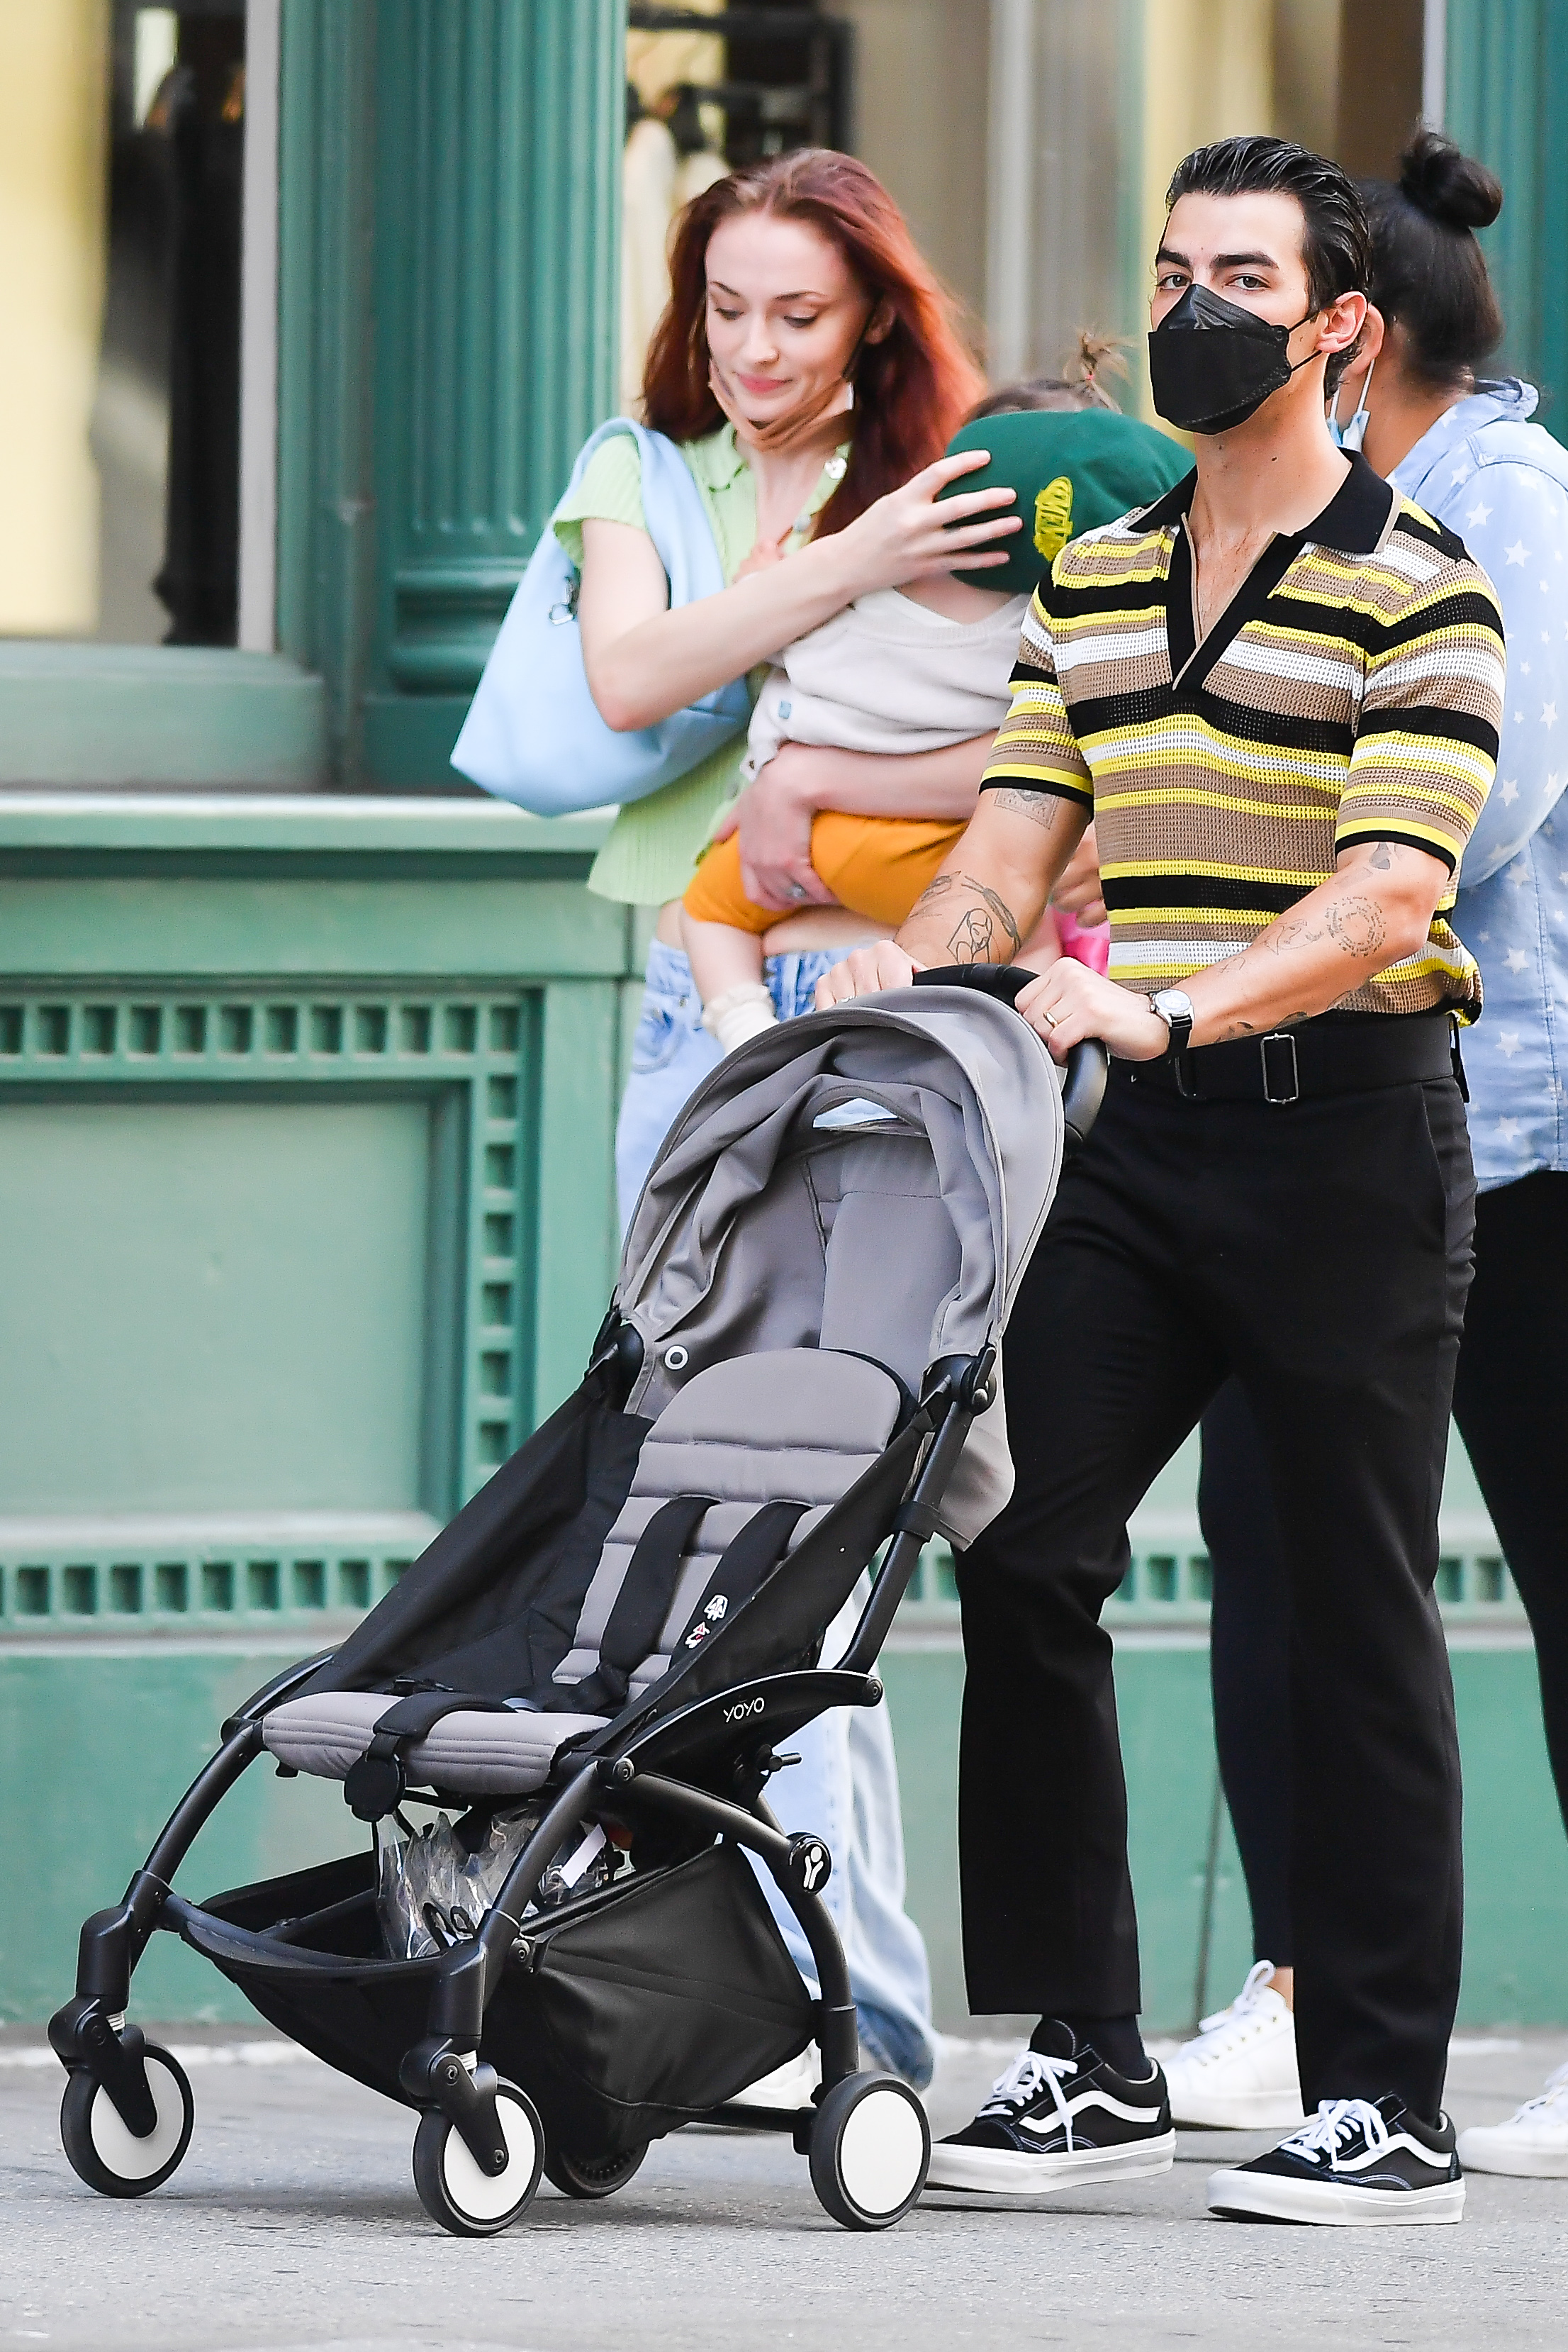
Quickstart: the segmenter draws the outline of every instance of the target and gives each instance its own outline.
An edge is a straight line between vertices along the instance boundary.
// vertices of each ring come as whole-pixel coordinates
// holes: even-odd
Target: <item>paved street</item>
[[[1561,2352],[1568,2297],[1568,2185],[1471,2178],[1468,2220],[1460,2228],[1382,2234],[1242,2228],[1205,2218],[1203,2179],[1215,2160],[1264,2144],[1234,2135],[1183,2134],[1175,2172],[1156,2182],[998,2210],[937,2195],[886,2236],[852,2236],[831,2225],[812,2198],[804,2163],[779,2140],[688,2133],[661,2146],[623,2194],[601,2205],[573,2205],[545,2186],[528,2219],[504,2239],[465,2243],[439,2233],[416,2203],[409,2171],[410,2119],[389,2105],[268,2039],[178,2028],[166,2038],[195,2050],[196,2133],[186,2162],[167,2188],[139,2202],[97,2200],[65,2166],[55,2127],[61,2076],[31,2035],[0,2034],[0,2194],[6,2220],[0,2277],[0,2345],[47,2344],[59,2352],[471,2352],[501,2346],[542,2352],[786,2345],[873,2352],[887,2347],[1033,2345],[1257,2347],[1414,2346]],[[1461,2123],[1505,2115],[1568,2053],[1568,2039],[1461,2042],[1450,2077],[1451,2105]],[[931,2099],[937,2131],[966,2118],[1002,2054],[995,2045],[951,2045]]]

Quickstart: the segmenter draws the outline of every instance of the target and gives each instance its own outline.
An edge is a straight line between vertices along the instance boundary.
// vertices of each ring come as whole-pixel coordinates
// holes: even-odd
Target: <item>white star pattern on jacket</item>
[[[1499,589],[1508,638],[1511,683],[1494,786],[1465,855],[1453,924],[1481,963],[1486,1013],[1464,1043],[1471,1086],[1470,1129],[1478,1181],[1484,1189],[1510,1181],[1540,1167],[1568,1169],[1568,1093],[1557,1073],[1568,1071],[1568,864],[1552,835],[1554,804],[1568,783],[1568,768],[1551,766],[1558,712],[1568,709],[1568,605],[1562,562],[1568,544],[1568,453],[1530,420],[1537,400],[1532,389],[1511,380],[1490,384],[1448,410],[1395,472],[1395,486],[1461,538]]]

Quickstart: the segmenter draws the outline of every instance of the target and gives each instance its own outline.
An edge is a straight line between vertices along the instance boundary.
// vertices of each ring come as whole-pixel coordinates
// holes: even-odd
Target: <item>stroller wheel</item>
[[[544,2161],[545,2176],[564,2194],[576,2199],[593,2200],[608,2197],[624,2186],[639,2169],[647,2155],[648,2143],[643,2143],[631,2150],[596,2158],[579,2158],[559,2149],[548,2150]]]
[[[544,2137],[539,2116],[530,2099],[515,2085],[503,2080],[497,2090],[497,2106],[509,2159],[503,2174],[485,2175],[460,2135],[440,2110],[429,2109],[421,2117],[413,2146],[413,2168],[416,2191],[428,2214],[454,2235],[477,2236],[499,2233],[517,2221],[533,2199],[540,2176]]]
[[[72,2070],[63,2096],[60,2126],[63,2147],[72,2168],[86,2184],[103,2195],[130,2198],[149,2193],[172,2175],[188,2149],[193,2121],[193,2101],[188,2079],[177,2061],[162,2048],[149,2043],[144,2050],[145,2069],[157,2116],[152,2136],[140,2139],[128,2129],[107,2093],[86,2070]]]
[[[811,2183],[826,2212],[844,2228],[878,2231],[894,2224],[915,2203],[924,2187],[930,2157],[930,2133],[924,2108],[915,2093],[897,2076],[860,2073],[839,2082],[823,2097],[811,2130],[809,2156]]]

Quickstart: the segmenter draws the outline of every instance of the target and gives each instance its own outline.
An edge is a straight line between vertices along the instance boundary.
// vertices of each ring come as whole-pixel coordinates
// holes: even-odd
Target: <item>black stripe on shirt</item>
[[[1438,522],[1421,520],[1406,509],[1395,525],[1394,537],[1402,534],[1416,541],[1450,561],[1469,561],[1469,552],[1461,539]]]
[[[1433,840],[1417,837],[1386,823],[1378,822],[1357,825],[1335,834],[1335,855],[1354,846],[1371,843],[1386,842],[1416,849],[1444,864],[1451,875],[1457,868],[1457,861],[1445,845]]]
[[[1092,813],[1093,798],[1092,788],[1086,785],[1072,785],[1057,779],[1038,779],[1032,775],[1024,778],[1003,772],[992,772],[983,777],[979,790],[1006,789],[1058,797]]]
[[[1134,626],[1133,614],[1155,614],[1166,604],[1167,583],[1157,572],[1150,576],[1087,586],[1063,585],[1053,581],[1048,590],[1040,591],[1040,600],[1048,622],[1113,614],[1124,619],[1126,626]]]
[[[1500,742],[1499,731],[1481,717],[1449,709],[1424,707],[1410,709],[1398,708],[1364,712],[1358,732],[1363,739],[1385,732],[1467,742],[1495,761]]]
[[[1177,693],[1165,684],[1116,696],[1071,700],[1069,707],[1071,725],[1080,740],[1119,728],[1146,724],[1157,719],[1197,715],[1220,734],[1250,744],[1349,759],[1356,738],[1352,727],[1234,703],[1207,690]]]
[[[1317,884],[1296,885],[1184,872],[1159,875],[1113,877],[1102,876],[1102,895],[1108,910],[1128,911],[1152,908],[1176,908],[1203,910],[1281,913],[1301,901]]]

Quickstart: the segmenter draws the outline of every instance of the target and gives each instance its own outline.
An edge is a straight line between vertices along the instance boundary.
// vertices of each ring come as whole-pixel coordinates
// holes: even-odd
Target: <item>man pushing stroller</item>
[[[1197,471],[1155,504],[1065,548],[1026,618],[1013,693],[973,822],[893,943],[857,951],[821,984],[822,1004],[905,984],[917,966],[1009,960],[1093,816],[1113,939],[1108,978],[1062,961],[1017,1000],[1058,1057],[1092,1035],[1115,1057],[1104,1113],[1062,1188],[1013,1316],[1005,1349],[1014,1498],[959,1564],[967,1672],[959,1799],[967,1965],[974,2010],[1042,2012],[1030,2047],[969,2126],[933,2151],[933,2185],[1023,2193],[1163,2169],[1175,2149],[1163,2081],[1138,2038],[1138,1963],[1109,1649],[1098,1615],[1126,1568],[1125,1518],[1228,1373],[1239,1376],[1265,1439],[1291,1581],[1297,2040],[1307,2125],[1262,2158],[1212,2177],[1209,2206],[1223,2216],[1366,2225],[1458,2221],[1465,2193],[1441,2095],[1461,1954],[1458,1761],[1446,1650],[1430,1599],[1448,1408],[1470,1261],[1473,1192],[1456,1035],[1481,1009],[1477,966],[1444,918],[1495,760],[1504,658],[1496,596],[1461,544],[1329,437],[1323,406],[1362,331],[1371,249],[1361,200],[1339,167],[1279,140],[1252,137],[1198,151],[1177,167],[1156,266],[1149,366],[1159,413],[1195,436]],[[1075,1331],[1073,1378],[1053,1386],[1051,1330]]]

